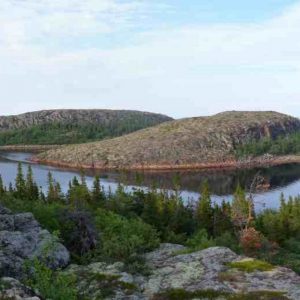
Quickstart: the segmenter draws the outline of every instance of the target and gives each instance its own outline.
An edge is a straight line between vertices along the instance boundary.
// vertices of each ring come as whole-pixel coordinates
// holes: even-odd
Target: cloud
[[[12,108],[3,107],[6,112],[48,107],[104,107],[141,109],[162,112],[178,117],[208,114],[230,109],[271,109],[300,115],[300,39],[300,4],[291,7],[278,16],[260,23],[238,24],[229,24],[189,25],[178,27],[145,30],[143,16],[149,18],[154,7],[145,1],[87,1],[77,0],[15,1],[3,0],[0,5],[0,11],[7,11],[0,14],[0,65],[0,95],[1,99],[11,99],[19,105]],[[52,43],[72,38],[76,40],[88,36],[90,40],[99,39],[98,45],[83,48],[75,43],[73,49],[50,46]],[[112,47],[101,46],[102,36],[107,34],[116,39]],[[129,41],[122,41],[128,37]]]

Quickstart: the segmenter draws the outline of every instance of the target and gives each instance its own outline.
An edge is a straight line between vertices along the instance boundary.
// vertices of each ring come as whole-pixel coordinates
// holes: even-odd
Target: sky
[[[0,0],[0,115],[8,115],[41,109],[74,108],[132,109],[162,113],[177,118],[208,115],[227,110],[274,110],[300,117],[300,0],[290,0],[148,0]]]

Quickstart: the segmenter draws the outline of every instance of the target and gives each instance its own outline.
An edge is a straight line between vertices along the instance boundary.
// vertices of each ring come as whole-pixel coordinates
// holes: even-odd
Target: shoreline
[[[103,171],[170,171],[205,170],[224,170],[247,169],[276,166],[288,164],[300,163],[300,155],[286,155],[284,156],[280,156],[267,158],[263,157],[257,157],[250,160],[245,161],[227,160],[229,161],[195,164],[169,165],[142,165],[124,166],[120,167],[116,166],[104,166],[103,163],[94,163],[93,165],[87,164],[72,163],[40,159],[34,156],[30,160],[30,162],[43,164],[56,167],[68,168],[77,169],[96,170]]]
[[[44,151],[57,149],[63,146],[64,145],[8,145],[4,146],[0,146],[0,151],[6,151],[25,152],[30,152],[37,153],[44,152]]]

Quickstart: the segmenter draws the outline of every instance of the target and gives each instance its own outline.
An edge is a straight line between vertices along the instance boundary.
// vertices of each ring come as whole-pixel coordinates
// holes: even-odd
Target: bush
[[[59,216],[60,229],[60,233],[65,245],[72,254],[80,257],[86,254],[92,250],[96,248],[97,242],[99,236],[94,225],[92,215],[86,212],[82,211],[72,211],[65,209]]]
[[[241,233],[240,239],[240,243],[244,253],[249,256],[254,256],[258,254],[262,247],[262,243],[264,238],[263,235],[254,228],[246,228],[248,229],[244,229]]]
[[[76,282],[76,278],[69,275],[66,275],[60,272],[55,272],[36,259],[29,265],[28,263],[28,267],[30,267],[30,279],[25,283],[28,285],[45,299],[60,300],[77,300]]]
[[[104,256],[119,260],[123,260],[134,254],[138,254],[153,250],[154,249],[159,246],[158,234],[154,228],[139,219],[127,219],[117,214],[100,209],[98,209],[96,215],[96,226],[101,232],[101,239],[102,243],[101,248],[101,252]]]

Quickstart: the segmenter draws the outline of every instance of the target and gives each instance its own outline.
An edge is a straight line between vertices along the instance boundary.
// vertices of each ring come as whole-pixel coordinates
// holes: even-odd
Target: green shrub
[[[159,246],[158,232],[149,225],[138,219],[127,219],[121,216],[98,208],[96,215],[96,225],[101,234],[101,252],[104,256],[119,260],[123,260],[131,256],[129,255],[143,253],[152,250]]]
[[[42,263],[35,259],[30,265],[28,262],[28,267],[30,270],[30,279],[25,283],[28,285],[45,299],[60,300],[77,300],[76,282],[76,278],[69,275],[66,275],[58,271],[56,272],[50,269]]]

